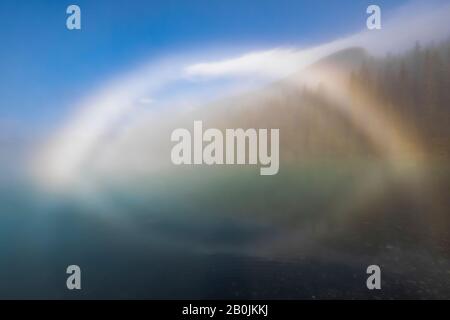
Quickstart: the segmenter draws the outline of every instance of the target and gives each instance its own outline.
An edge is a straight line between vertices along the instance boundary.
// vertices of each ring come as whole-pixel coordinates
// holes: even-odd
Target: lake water
[[[1,185],[0,246],[0,298],[95,298],[222,299],[243,298],[247,299],[396,298],[450,298],[450,256],[448,230],[448,200],[443,192],[448,176],[445,170],[427,171],[427,181],[435,183],[434,188],[426,184],[414,192],[396,179],[391,179],[384,168],[365,164],[348,166],[318,165],[314,168],[292,168],[265,182],[246,172],[237,173],[228,179],[221,175],[199,175],[163,177],[149,185],[136,181],[127,185],[103,187],[80,196],[49,194],[22,179],[5,179]],[[80,265],[82,273],[82,291],[66,290],[66,267],[72,264]],[[366,287],[366,267],[372,264],[380,265],[382,272],[382,290],[369,291]]]

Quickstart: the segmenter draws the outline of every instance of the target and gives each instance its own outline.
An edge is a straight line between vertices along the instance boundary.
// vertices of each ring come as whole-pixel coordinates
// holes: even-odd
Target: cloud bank
[[[217,61],[205,54],[193,61],[174,59],[160,63],[152,63],[117,79],[98,92],[80,102],[76,108],[77,112],[69,118],[38,152],[31,165],[38,182],[42,185],[58,189],[76,184],[81,180],[85,180],[83,174],[96,156],[105,154],[105,150],[120,149],[122,137],[138,130],[131,130],[139,125],[146,127],[155,135],[159,134],[154,127],[145,124],[155,123],[155,119],[160,119],[159,126],[163,120],[161,112],[168,112],[174,116],[180,113],[182,105],[192,107],[204,104],[204,98],[199,92],[214,92],[213,96],[221,91],[219,80],[227,79],[227,83],[237,88],[246,79],[269,81],[280,79],[300,70],[339,50],[356,46],[364,48],[373,55],[382,55],[388,52],[400,52],[412,47],[416,41],[426,43],[445,39],[450,33],[450,25],[447,20],[450,15],[450,4],[435,3],[434,5],[414,3],[403,7],[383,20],[383,29],[375,31],[364,30],[332,41],[307,48],[285,48],[278,46],[266,50],[244,53],[240,55]],[[135,148],[144,154],[151,148],[142,146]],[[105,163],[119,159],[105,159]],[[114,153],[124,157],[128,156],[119,152]],[[143,140],[136,135],[136,141]],[[142,105],[152,110],[142,109]]]

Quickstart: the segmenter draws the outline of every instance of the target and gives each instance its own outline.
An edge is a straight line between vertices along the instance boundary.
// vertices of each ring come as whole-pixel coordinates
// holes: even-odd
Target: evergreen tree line
[[[430,152],[439,155],[449,157],[450,151],[450,39],[441,43],[424,47],[417,43],[413,49],[401,55],[393,55],[389,54],[385,57],[377,59],[372,57],[365,59],[358,71],[351,72],[350,81],[351,90],[359,88],[363,89],[367,92],[383,106],[385,112],[391,112],[401,117],[402,120],[422,137]]]

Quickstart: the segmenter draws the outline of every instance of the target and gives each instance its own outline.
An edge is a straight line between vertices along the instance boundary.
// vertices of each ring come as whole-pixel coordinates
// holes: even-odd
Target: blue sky
[[[260,48],[279,46],[304,46],[319,43],[360,30],[365,27],[365,8],[374,1],[357,0],[345,1],[274,1],[254,0],[148,1],[134,0],[42,1],[2,0],[0,4],[0,36],[2,43],[0,53],[0,120],[22,123],[50,123],[67,113],[67,109],[81,96],[94,89],[106,80],[144,61],[170,54],[186,52],[204,47],[237,47]],[[70,31],[65,28],[66,8],[72,3],[80,6],[82,11],[82,31]],[[376,1],[385,13],[406,1]]]

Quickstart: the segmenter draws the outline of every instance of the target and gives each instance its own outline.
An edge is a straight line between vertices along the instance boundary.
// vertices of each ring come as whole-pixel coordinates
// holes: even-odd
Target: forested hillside
[[[415,48],[402,55],[389,55],[381,59],[367,58],[359,69],[351,74],[350,85],[352,89],[362,88],[385,107],[384,112],[397,114],[402,118],[404,123],[419,134],[427,150],[435,156],[443,156],[448,157],[450,153],[450,121],[449,117],[450,99],[450,40],[436,45],[424,47],[417,43]]]

